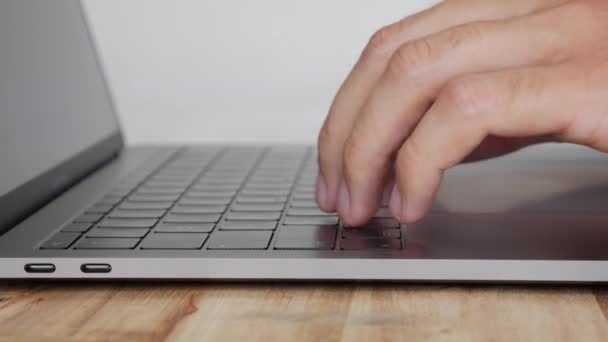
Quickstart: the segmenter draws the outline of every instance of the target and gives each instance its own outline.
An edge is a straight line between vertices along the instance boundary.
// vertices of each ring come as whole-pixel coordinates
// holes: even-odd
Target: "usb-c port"
[[[24,270],[28,273],[53,273],[56,269],[55,265],[53,264],[48,263],[45,263],[41,264],[27,264],[24,266]]]
[[[82,264],[80,268],[83,273],[109,273],[112,269],[110,264]]]

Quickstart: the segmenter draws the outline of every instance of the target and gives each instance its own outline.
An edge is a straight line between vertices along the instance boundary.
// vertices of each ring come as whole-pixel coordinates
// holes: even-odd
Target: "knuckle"
[[[445,32],[448,45],[452,48],[456,48],[464,44],[473,43],[478,45],[483,41],[485,29],[485,24],[478,22],[474,22],[457,26]]]
[[[421,38],[403,45],[394,53],[389,63],[387,71],[394,77],[412,76],[424,71],[429,66],[436,62],[441,55],[428,38]]]
[[[481,113],[490,106],[493,98],[493,91],[485,87],[481,86],[479,81],[474,78],[462,78],[449,82],[444,88],[440,97],[454,110],[448,112],[459,115],[470,116]]]
[[[535,77],[528,77],[523,73],[512,73],[508,75],[505,84],[505,89],[502,91],[505,95],[505,104],[512,103],[516,97],[524,96],[539,97],[543,95],[545,89],[546,81],[542,76],[538,75]]]
[[[375,32],[371,37],[368,42],[364,50],[362,55],[362,59],[371,59],[386,54],[389,49],[390,43],[397,30],[396,25],[398,24],[392,24],[387,26],[383,27]]]

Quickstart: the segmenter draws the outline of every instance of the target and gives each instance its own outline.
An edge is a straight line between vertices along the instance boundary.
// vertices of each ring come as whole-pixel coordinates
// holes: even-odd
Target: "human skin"
[[[429,209],[446,170],[464,161],[495,157],[538,142],[553,141],[573,143],[608,152],[608,0],[446,0],[438,5],[383,28],[373,34],[358,61],[338,91],[319,134],[318,142],[320,171],[317,187],[317,202],[323,211],[336,212],[347,225],[364,224],[374,213],[384,197],[389,199],[390,212],[401,222],[410,223],[421,219]]]

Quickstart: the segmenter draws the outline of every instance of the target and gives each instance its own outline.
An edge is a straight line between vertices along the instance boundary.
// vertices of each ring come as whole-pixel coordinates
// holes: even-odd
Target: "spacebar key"
[[[86,238],[79,241],[74,248],[77,249],[131,249],[135,247],[140,240],[136,238]]]

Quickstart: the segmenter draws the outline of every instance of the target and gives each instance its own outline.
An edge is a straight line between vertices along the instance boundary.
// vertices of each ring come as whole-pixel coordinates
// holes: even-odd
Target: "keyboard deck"
[[[391,217],[387,208],[381,208],[369,223],[361,227],[344,227],[336,215],[322,212],[315,203],[315,186],[318,169],[314,149],[309,147],[193,147],[180,149],[153,169],[136,170],[118,183],[98,201],[40,245],[40,249],[69,250],[116,249],[149,250],[359,250],[377,249],[397,250],[402,248],[403,239],[401,225]]]

